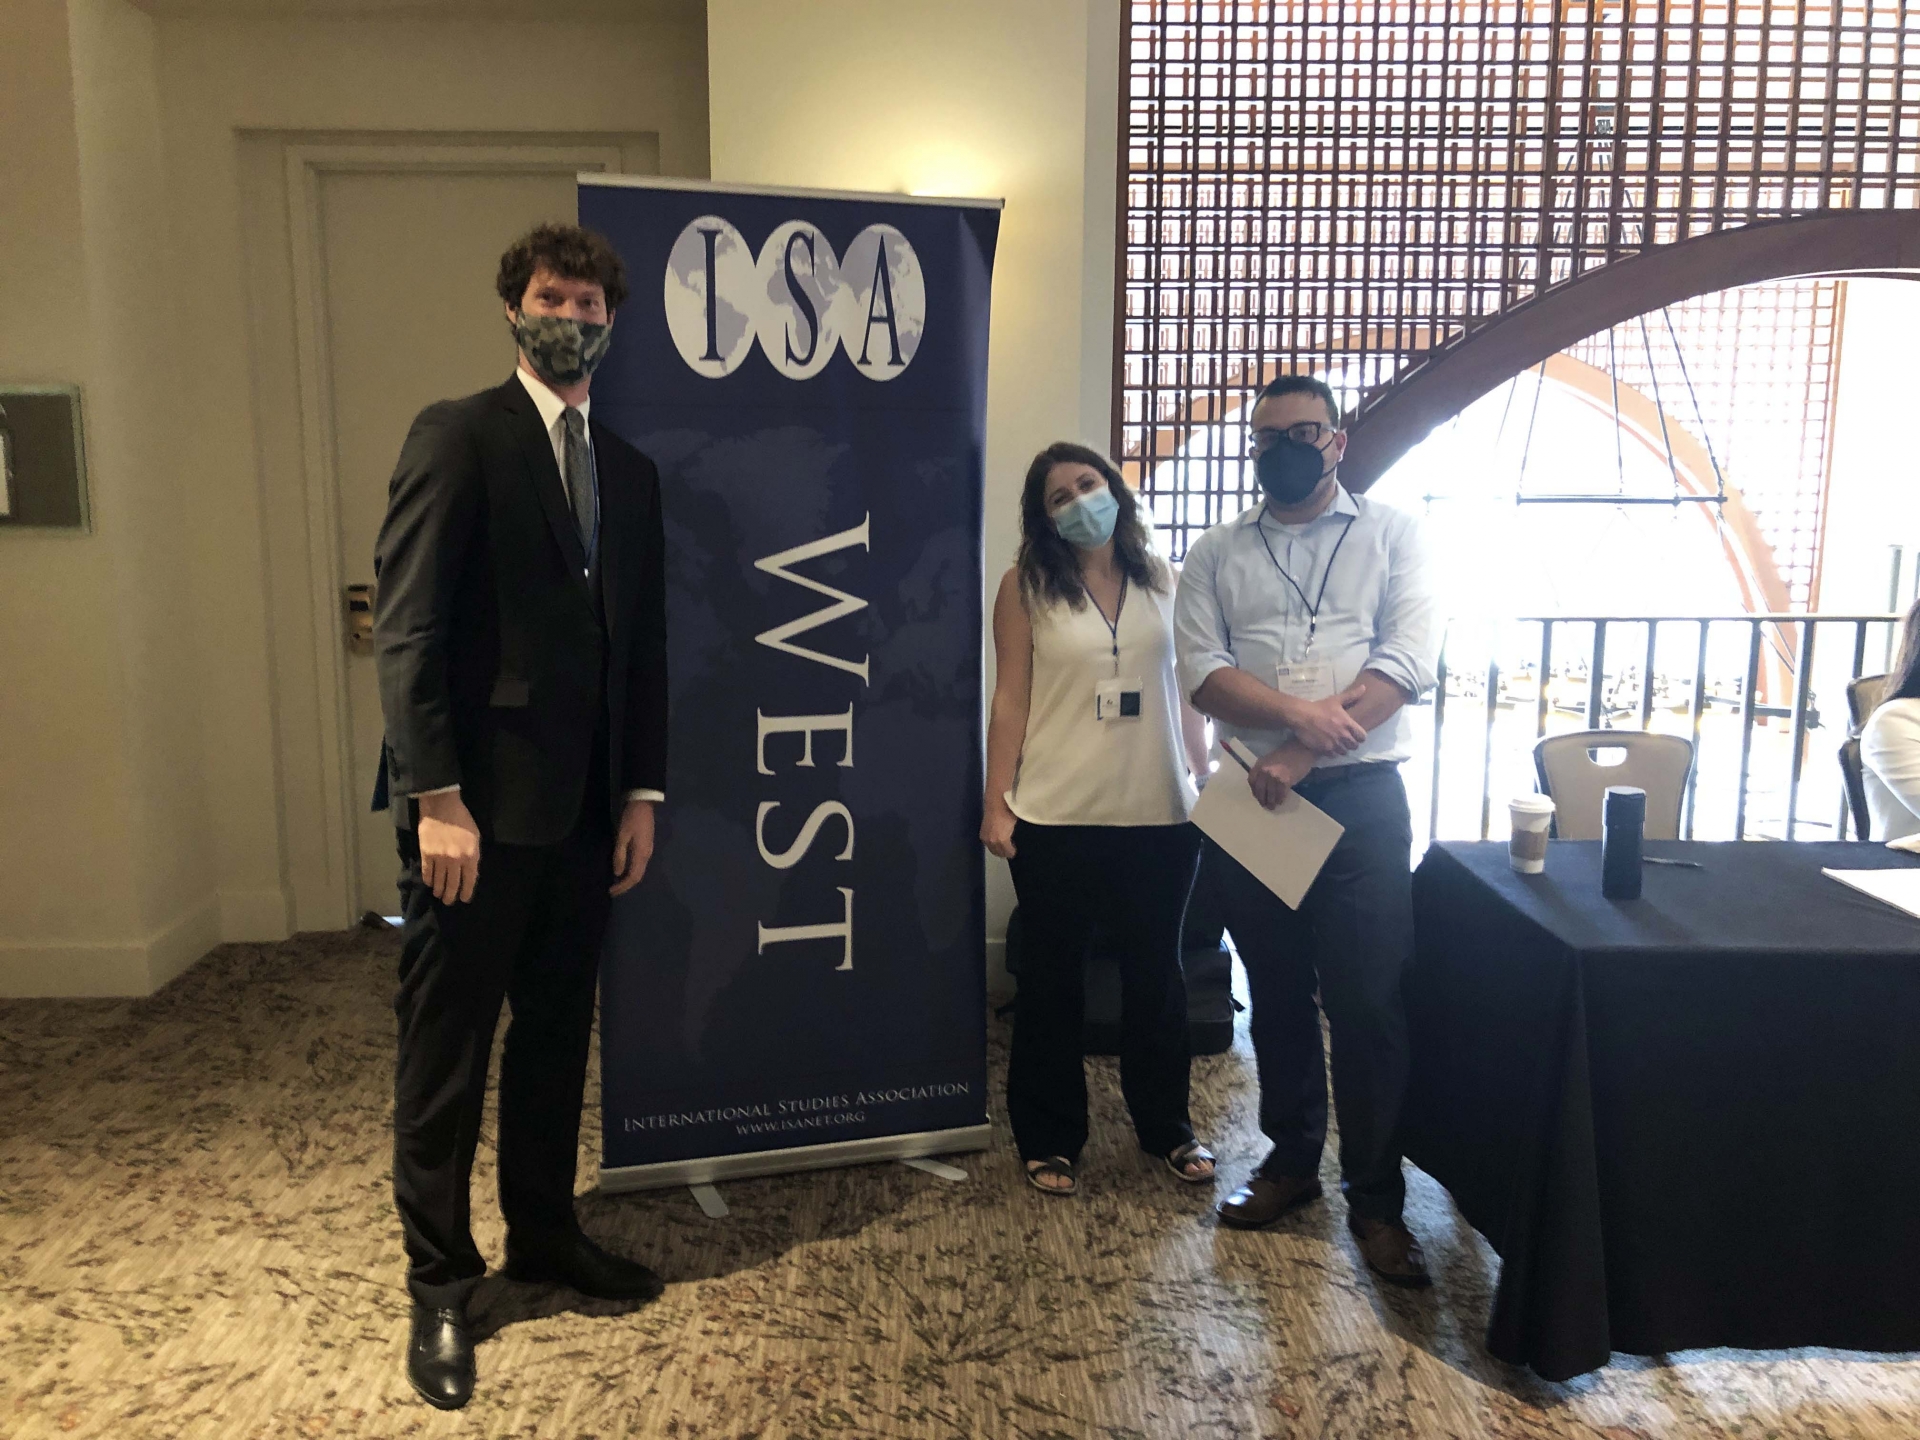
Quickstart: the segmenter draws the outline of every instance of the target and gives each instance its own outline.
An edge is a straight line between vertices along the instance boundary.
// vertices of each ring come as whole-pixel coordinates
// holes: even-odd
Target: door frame
[[[641,136],[609,136],[604,139],[486,139],[470,143],[422,143],[416,139],[285,143],[283,166],[290,280],[293,362],[300,458],[298,487],[273,487],[263,457],[259,473],[272,630],[294,643],[273,647],[275,734],[283,865],[298,930],[346,928],[366,910],[360,893],[358,815],[369,798],[355,793],[342,596],[346,577],[340,534],[339,485],[336,464],[321,187],[326,176],[339,173],[495,175],[618,172]],[[296,829],[317,839],[317,845],[288,844]],[[288,718],[311,716],[311,724],[290,725]],[[270,523],[277,506],[283,524]]]

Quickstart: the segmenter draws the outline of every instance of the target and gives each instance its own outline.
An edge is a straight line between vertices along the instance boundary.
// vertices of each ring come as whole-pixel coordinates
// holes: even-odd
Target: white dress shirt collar
[[[565,450],[566,438],[562,417],[568,405],[550,387],[523,367],[516,368],[516,375],[536,405],[548,436],[557,471],[564,477],[566,468]],[[585,422],[590,419],[590,397],[584,397],[577,407]],[[590,427],[585,434],[590,456],[593,450]]]
[[[568,405],[549,387],[524,367],[516,367],[516,375],[536,405],[546,428],[551,435]],[[590,418],[591,401],[589,396],[583,398],[576,407],[584,418]]]
[[[1319,514],[1304,522],[1296,522],[1288,528],[1297,529],[1332,516],[1358,517],[1359,508],[1353,496],[1336,480],[1334,494],[1329,504]],[[1255,525],[1267,514],[1268,503],[1263,499],[1242,513],[1236,522],[1243,525]],[[1276,519],[1275,525],[1283,524]]]

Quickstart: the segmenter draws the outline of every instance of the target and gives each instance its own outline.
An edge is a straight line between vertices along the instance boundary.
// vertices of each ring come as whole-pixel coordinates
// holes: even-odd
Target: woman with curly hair
[[[1122,980],[1121,1087],[1141,1146],[1188,1184],[1211,1183],[1215,1159],[1193,1136],[1188,1107],[1188,1053],[1180,939],[1182,916],[1197,864],[1198,834],[1186,821],[1207,759],[1202,724],[1179,695],[1173,665],[1172,568],[1151,551],[1137,501],[1109,459],[1086,447],[1062,442],[1036,455],[1023,484],[1019,559],[1001,581],[992,615],[998,674],[989,724],[983,843],[1010,862],[1024,930],[1008,1083],[1008,1111],[1029,1184],[1049,1195],[1071,1195],[1088,1123],[1082,1052],[1084,962],[1096,932],[1117,948]]]

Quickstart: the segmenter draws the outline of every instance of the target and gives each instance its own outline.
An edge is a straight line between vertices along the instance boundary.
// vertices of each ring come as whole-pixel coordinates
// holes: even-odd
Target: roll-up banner
[[[760,189],[693,182],[581,175],[580,222],[608,236],[623,257],[631,290],[593,387],[594,415],[653,459],[661,471],[666,541],[671,705],[670,760],[653,861],[641,886],[616,904],[602,974],[603,1189],[639,1188],[981,1148],[987,1143],[983,855],[977,840],[982,782],[982,484],[990,279],[1000,202]]]

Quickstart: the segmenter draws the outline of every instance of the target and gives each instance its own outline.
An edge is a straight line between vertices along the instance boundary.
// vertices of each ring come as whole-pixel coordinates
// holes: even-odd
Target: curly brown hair
[[[522,305],[527,288],[537,270],[545,269],[564,279],[593,282],[601,285],[608,311],[617,310],[629,294],[623,264],[612,244],[598,232],[573,224],[542,223],[514,242],[502,255],[495,289],[506,304],[517,309]]]
[[[1166,594],[1171,579],[1165,564],[1152,554],[1137,498],[1107,457],[1088,447],[1070,442],[1058,442],[1041,451],[1030,464],[1021,493],[1022,538],[1016,561],[1022,598],[1030,605],[1039,600],[1058,600],[1078,611],[1087,603],[1075,548],[1059,534],[1046,510],[1045,493],[1047,479],[1055,465],[1084,463],[1105,478],[1119,508],[1113,539],[1115,564],[1130,582],[1157,593]]]

